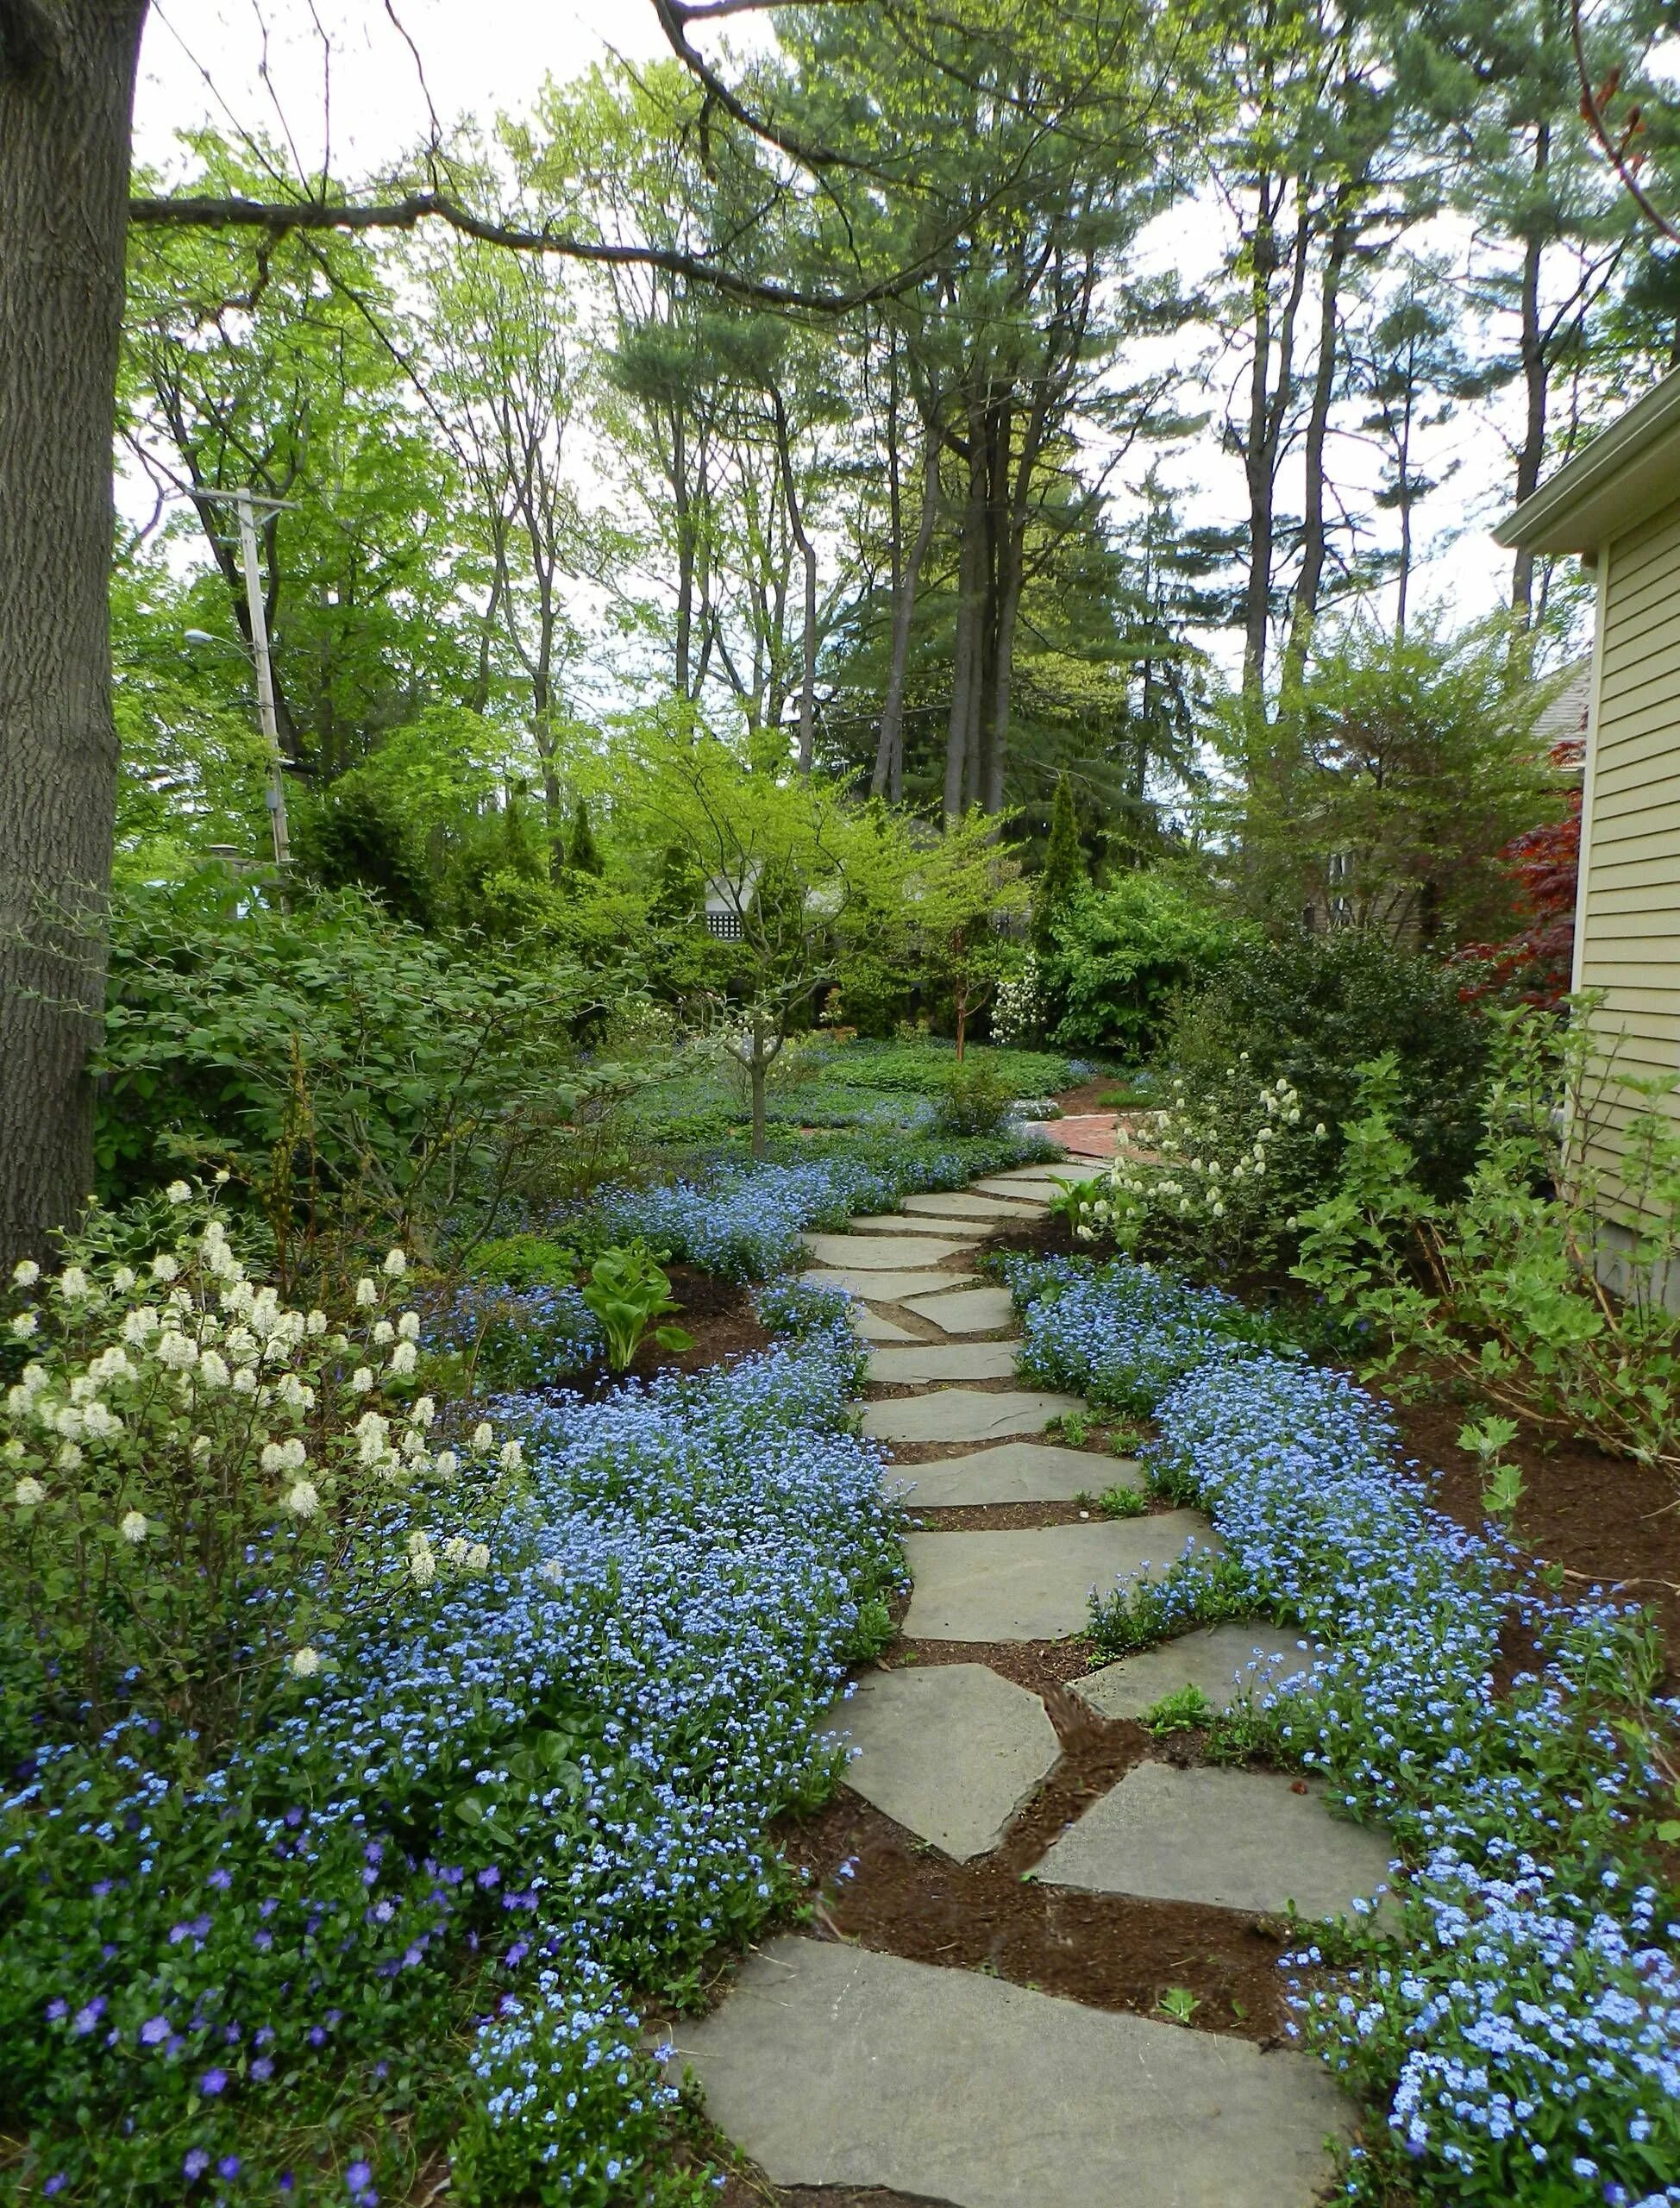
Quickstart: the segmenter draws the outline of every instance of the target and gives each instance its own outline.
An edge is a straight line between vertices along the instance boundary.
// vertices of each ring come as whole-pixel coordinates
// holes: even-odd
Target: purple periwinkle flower
[[[204,2098],[217,2097],[224,2092],[229,2083],[229,2073],[224,2068],[213,2066],[203,2073],[198,2081],[198,2091]]]
[[[103,1996],[97,1996],[78,2010],[74,2017],[72,2029],[78,2036],[86,2036],[95,2029],[108,2006]]]
[[[67,2001],[60,1998],[55,1998],[47,2004],[46,2014],[49,2021],[55,2022],[62,2021],[69,2012]]]
[[[207,2150],[195,2147],[188,2152],[183,2161],[184,2174],[191,2180],[196,2180],[210,2167],[210,2157]]]
[[[44,2197],[53,2197],[63,2191],[69,2182],[68,2174],[64,2172],[58,2172],[47,2179],[41,2188]]]
[[[354,2192],[362,2191],[372,2182],[373,2174],[370,2163],[359,2159],[348,2167],[345,2174],[347,2185]]]
[[[167,2018],[160,2014],[147,2019],[140,2028],[139,2037],[141,2044],[147,2047],[156,2046],[169,2037],[171,2028]]]
[[[240,2157],[233,2153],[223,2157],[216,2165],[218,2174],[223,2180],[231,2180],[238,2177],[242,2166]]]

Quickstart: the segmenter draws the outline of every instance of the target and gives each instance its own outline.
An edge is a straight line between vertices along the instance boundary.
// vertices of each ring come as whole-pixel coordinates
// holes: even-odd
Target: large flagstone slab
[[[1387,1884],[1394,1847],[1389,1835],[1329,1816],[1316,1784],[1274,1772],[1213,1768],[1181,1769],[1152,1760],[1136,1766],[1051,1847],[1038,1868],[1044,1881],[1094,1891],[1214,1904],[1259,1913],[1280,1913],[1291,1904],[1308,1918],[1347,1916],[1356,1898],[1367,1899]]]
[[[1018,1344],[1012,1342],[917,1342],[914,1346],[879,1349],[870,1355],[868,1378],[875,1384],[943,1383],[954,1381],[1009,1378],[1014,1375]]]
[[[1119,1521],[1094,1521],[1024,1529],[911,1533],[905,1540],[906,1555],[915,1584],[902,1629],[906,1637],[980,1642],[1054,1640],[1082,1631],[1088,1622],[1091,1590],[1107,1594],[1119,1582],[1162,1572],[1179,1557],[1188,1540],[1217,1550],[1219,1539],[1199,1513],[1177,1511]]]
[[[856,1752],[844,1773],[847,1785],[897,1822],[961,1862],[995,1847],[1012,1816],[1059,1759],[1060,1741],[1039,1697],[982,1665],[959,1664],[863,1673],[850,1697],[831,1709],[824,1728],[849,1737]]]
[[[975,1275],[958,1272],[940,1272],[925,1269],[900,1271],[866,1271],[842,1268],[811,1270],[800,1276],[803,1284],[815,1288],[837,1289],[875,1302],[899,1302],[913,1296],[933,1296],[946,1289],[959,1289],[977,1285]]]
[[[818,1265],[849,1270],[900,1271],[911,1266],[934,1265],[945,1258],[970,1253],[971,1243],[963,1240],[915,1235],[832,1234],[806,1232],[799,1238]]]
[[[1019,1222],[1031,1215],[1031,1208],[1020,1201],[965,1191],[908,1195],[902,1200],[905,1214],[981,1222]]]
[[[990,1286],[976,1286],[952,1294],[894,1299],[906,1302],[907,1308],[952,1334],[994,1333],[1013,1324],[1016,1317],[1012,1297],[1005,1289]]]
[[[1323,1657],[1322,1646],[1292,1629],[1259,1622],[1227,1623],[1195,1630],[1102,1667],[1073,1684],[1073,1691],[1100,1714],[1109,1718],[1135,1718],[1167,1696],[1193,1685],[1218,1709],[1228,1708],[1246,1686],[1260,1706],[1273,1699],[1280,1688],[1310,1675]]]
[[[724,2002],[706,2018],[677,2025],[673,2073],[691,2066],[704,2090],[707,2115],[780,2186],[883,2188],[950,2208],[1310,2208],[1332,2174],[1324,2137],[1351,2130],[1351,2108],[1313,2058],[1050,1997],[972,1972],[943,1969],[844,1944],[784,1936],[748,1962]]]
[[[855,1301],[849,1308],[848,1316],[853,1329],[864,1341],[903,1345],[918,1341],[921,1338],[862,1302]]]
[[[1042,1433],[1051,1419],[1083,1408],[1079,1397],[1051,1392],[1012,1390],[992,1393],[956,1388],[863,1406],[862,1432],[872,1438],[906,1443],[981,1442]]]
[[[941,1461],[899,1468],[899,1477],[913,1483],[912,1504],[936,1507],[1073,1501],[1081,1494],[1096,1494],[1119,1484],[1143,1492],[1144,1478],[1137,1463],[1045,1444],[1017,1441]]]
[[[849,1224],[854,1233],[912,1238],[918,1242],[925,1238],[961,1238],[966,1247],[983,1239],[991,1229],[972,1220],[937,1220],[902,1213],[857,1216]]]

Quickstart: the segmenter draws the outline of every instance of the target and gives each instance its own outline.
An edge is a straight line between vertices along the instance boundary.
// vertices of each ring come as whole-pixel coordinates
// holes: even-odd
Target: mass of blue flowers
[[[994,1138],[935,1138],[917,1126],[896,1125],[891,1139],[868,1145],[851,1145],[790,1164],[719,1166],[699,1177],[645,1188],[611,1189],[592,1199],[585,1220],[557,1223],[560,1234],[586,1222],[618,1238],[639,1237],[675,1258],[733,1280],[759,1280],[798,1265],[803,1259],[802,1231],[841,1229],[850,1217],[889,1210],[906,1194],[960,1187],[978,1175],[1053,1153],[1043,1138],[1006,1130]]]
[[[899,1578],[898,1526],[873,1447],[851,1433],[847,1408],[860,1364],[841,1299],[790,1286],[767,1294],[762,1316],[787,1331],[771,1350],[698,1377],[629,1385],[595,1404],[550,1390],[499,1402],[498,1426],[524,1436],[527,1477],[511,1485],[490,1537],[490,1570],[440,1578],[398,1622],[354,1614],[317,1624],[325,1665],[277,1723],[207,1776],[172,1769],[154,1725],[133,1717],[92,1747],[41,1741],[0,1803],[0,1866],[9,1902],[0,1994],[7,2104],[29,2142],[6,2183],[63,2202],[376,2201],[404,2193],[429,2160],[452,2159],[452,2199],[602,2203],[675,2199],[659,2148],[671,2093],[638,2022],[642,1999],[692,1995],[705,1957],[748,1931],[785,1897],[787,1876],[762,1835],[779,1808],[822,1793],[834,1768],[818,1730],[863,1612]]]
[[[1324,1672],[1270,1706],[1276,1753],[1324,1774],[1337,1807],[1390,1828],[1401,1853],[1399,1923],[1368,1916],[1347,1946],[1305,1945],[1290,1959],[1299,2031],[1386,2119],[1350,2162],[1347,2198],[1385,2200],[1396,2180],[1453,2203],[1609,2203],[1614,2208],[1680,2204],[1680,1908],[1658,1876],[1658,1823],[1673,1811],[1673,1747],[1680,1707],[1654,1694],[1661,1663],[1642,1614],[1596,1591],[1570,1603],[1496,1530],[1469,1534],[1432,1506],[1421,1466],[1401,1459],[1393,1422],[1348,1377],[1255,1346],[1231,1300],[1126,1261],[1100,1266],[1064,1262],[1008,1269],[1024,1315],[1028,1373],[1155,1414],[1158,1435],[1144,1457],[1157,1491],[1207,1508],[1226,1540],[1223,1557],[1187,1559],[1158,1588],[1098,1603],[1094,1627],[1116,1647],[1136,1645],[1138,1609],[1154,1635],[1211,1615],[1269,1613],[1331,1645]],[[1526,1665],[1505,1681],[1501,1652],[1515,1647]]]

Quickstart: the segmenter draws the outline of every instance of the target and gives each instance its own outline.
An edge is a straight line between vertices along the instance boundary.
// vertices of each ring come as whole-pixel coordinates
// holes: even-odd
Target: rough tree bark
[[[116,751],[109,655],[109,574],[112,538],[111,439],[123,279],[131,110],[145,0],[0,0],[0,1264],[41,1253],[51,1229],[74,1216],[92,1183],[92,1095],[85,1066],[103,1005],[104,911],[113,837]]]
[[[1541,236],[1532,233],[1525,243],[1520,286],[1520,357],[1524,385],[1525,419],[1523,440],[1517,454],[1515,500],[1519,505],[1537,490],[1545,455],[1550,363],[1541,319],[1541,276],[1544,245]],[[1532,617],[1535,560],[1532,549],[1521,547],[1514,556],[1511,605],[1520,629],[1527,629]],[[1544,191],[1551,154],[1551,127],[1543,122],[1536,129],[1533,166],[1537,197]]]
[[[1290,630],[1282,665],[1281,687],[1286,695],[1302,681],[1319,606],[1326,551],[1325,458],[1331,405],[1335,393],[1339,351],[1339,291],[1353,236],[1345,191],[1332,225],[1321,276],[1317,357],[1303,448],[1304,477],[1301,563],[1294,589]]]
[[[921,506],[917,532],[898,581],[895,597],[888,680],[880,725],[876,757],[870,783],[872,795],[885,794],[895,804],[902,796],[903,753],[902,719],[909,646],[919,576],[932,536],[939,509],[941,437],[937,418],[930,418],[926,425]]]

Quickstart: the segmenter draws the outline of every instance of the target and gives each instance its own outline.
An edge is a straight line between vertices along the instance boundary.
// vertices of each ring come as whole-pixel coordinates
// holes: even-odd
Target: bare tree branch
[[[1646,192],[1627,155],[1627,148],[1639,128],[1639,111],[1635,108],[1628,127],[1619,142],[1612,135],[1603,111],[1603,99],[1613,96],[1614,81],[1610,91],[1602,94],[1593,85],[1586,56],[1581,0],[1569,0],[1571,37],[1581,93],[1582,112],[1621,184],[1647,221],[1669,242],[1680,245],[1680,228],[1658,210]]]
[[[514,227],[477,216],[458,202],[436,191],[420,191],[390,202],[362,204],[304,199],[261,202],[238,197],[188,195],[136,198],[129,204],[131,223],[153,227],[250,229],[279,237],[292,232],[408,230],[433,219],[484,243],[611,267],[650,267],[742,299],[782,310],[837,315],[900,294],[920,281],[926,272],[925,261],[852,292],[812,291],[744,277],[710,260],[663,248],[593,242],[550,229]]]

